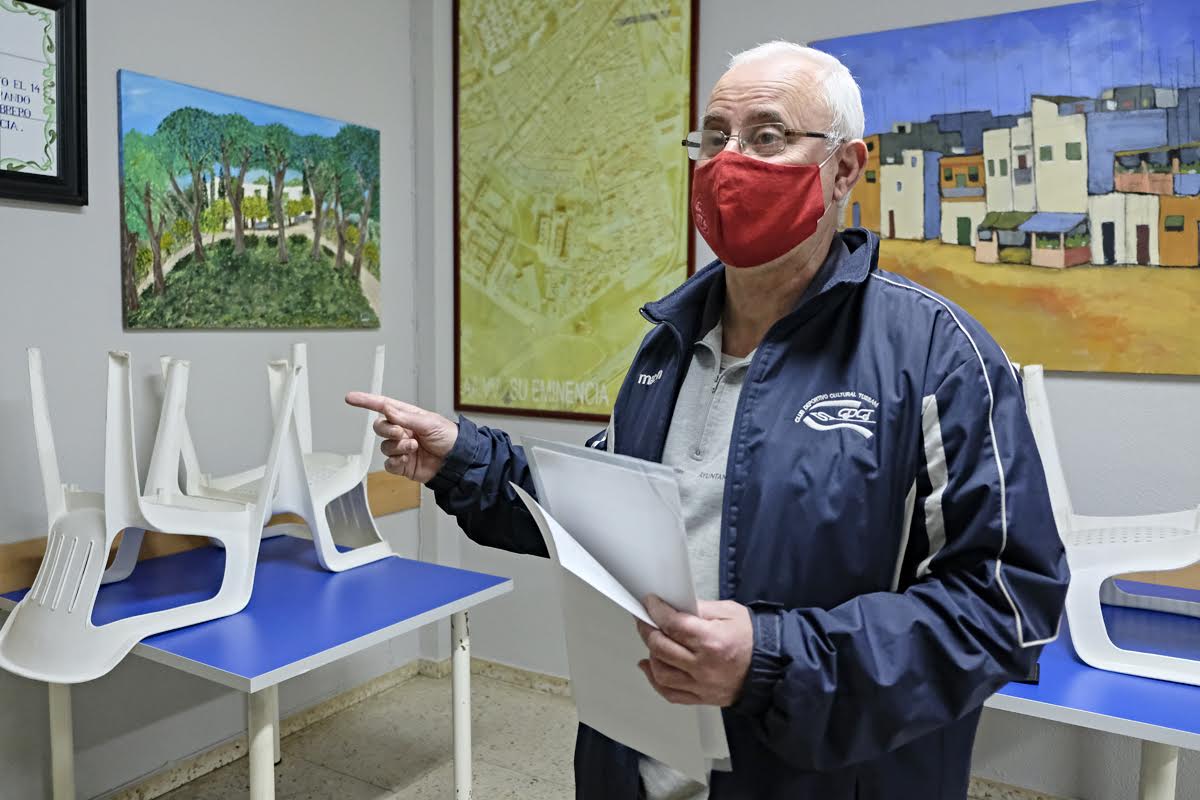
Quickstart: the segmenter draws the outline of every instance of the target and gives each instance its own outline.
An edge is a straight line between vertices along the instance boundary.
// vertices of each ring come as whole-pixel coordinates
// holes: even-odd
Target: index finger
[[[381,395],[357,391],[352,391],[347,394],[344,401],[351,406],[357,407],[387,415],[390,405],[390,399]]]

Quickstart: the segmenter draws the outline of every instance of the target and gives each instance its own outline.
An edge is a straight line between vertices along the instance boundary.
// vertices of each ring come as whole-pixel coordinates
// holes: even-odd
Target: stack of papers
[[[561,579],[561,595],[572,689],[580,720],[594,729],[701,782],[707,782],[710,769],[728,769],[729,750],[719,707],[671,705],[653,689],[636,664],[649,655],[632,618],[654,625],[641,600],[652,593],[679,610],[696,613],[697,604],[688,557],[681,504],[673,471],[662,465],[574,446],[526,438],[525,445],[540,503],[514,484],[537,524]]]

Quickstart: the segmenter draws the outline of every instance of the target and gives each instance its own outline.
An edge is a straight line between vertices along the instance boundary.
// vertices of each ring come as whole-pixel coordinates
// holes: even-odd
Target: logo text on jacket
[[[653,385],[663,377],[663,370],[659,369],[655,374],[647,374],[643,373],[638,375],[638,385]]]
[[[806,402],[793,421],[798,424],[802,422],[807,426],[815,430],[824,431],[843,429],[851,430],[870,440],[874,435],[873,429],[877,422],[879,402],[865,393],[854,391],[842,391],[818,395]]]

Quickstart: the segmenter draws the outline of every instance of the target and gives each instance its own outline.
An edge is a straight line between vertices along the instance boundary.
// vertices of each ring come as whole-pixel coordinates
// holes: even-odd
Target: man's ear
[[[837,171],[834,184],[834,200],[839,202],[848,196],[862,174],[867,157],[867,150],[865,142],[859,138],[848,142],[842,147],[837,159]]]

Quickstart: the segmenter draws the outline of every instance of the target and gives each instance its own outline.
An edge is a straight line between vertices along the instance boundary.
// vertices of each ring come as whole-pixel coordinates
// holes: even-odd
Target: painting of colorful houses
[[[1098,0],[1043,9],[822,41],[812,45],[842,58],[863,87],[868,161],[846,207],[844,225],[863,226],[881,235],[881,266],[903,274],[949,297],[982,321],[1014,360],[1060,370],[1200,374],[1200,64],[1195,37],[1200,31],[1200,4],[1192,0]]]

